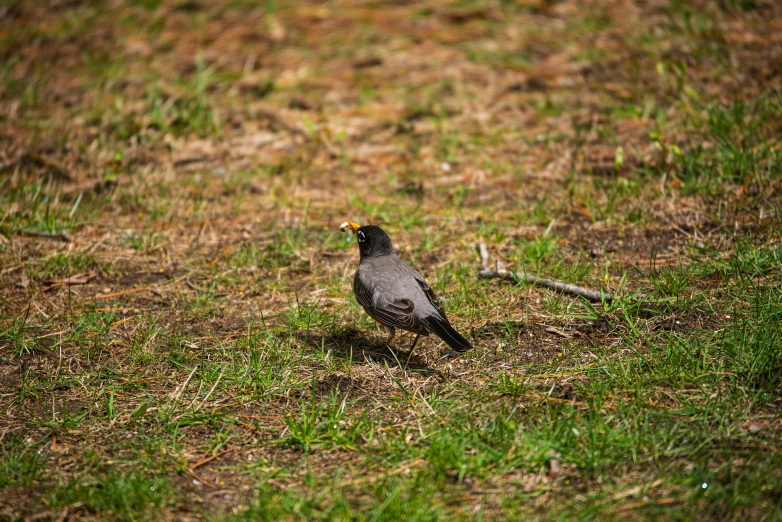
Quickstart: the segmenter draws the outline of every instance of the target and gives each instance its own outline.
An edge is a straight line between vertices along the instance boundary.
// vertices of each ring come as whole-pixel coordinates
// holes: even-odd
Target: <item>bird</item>
[[[340,231],[345,232],[349,230],[355,234],[359,246],[360,260],[354,277],[353,286],[356,299],[369,316],[388,330],[387,344],[394,338],[397,328],[417,334],[408,353],[408,360],[416,346],[420,336],[428,336],[430,332],[438,336],[456,352],[465,352],[474,346],[452,327],[432,288],[418,271],[398,258],[389,236],[377,225],[362,225],[349,221],[340,225]]]

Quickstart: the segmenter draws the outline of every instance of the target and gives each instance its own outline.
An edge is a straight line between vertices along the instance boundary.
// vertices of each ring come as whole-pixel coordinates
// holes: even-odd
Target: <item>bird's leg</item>
[[[386,328],[387,328],[389,336],[387,339],[386,343],[389,344],[395,336],[395,328],[391,326],[387,326]]]
[[[420,334],[416,334],[415,338],[411,347],[409,351],[406,363],[406,366],[409,361],[412,355],[413,351],[416,346],[420,336]]]

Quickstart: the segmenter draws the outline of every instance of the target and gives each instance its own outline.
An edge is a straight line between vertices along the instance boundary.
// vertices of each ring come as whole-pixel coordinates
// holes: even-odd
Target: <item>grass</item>
[[[0,150],[0,519],[231,520],[647,519],[782,519],[780,412],[782,269],[779,124],[782,108],[773,44],[780,15],[772,2],[672,2],[664,6],[565,2],[554,4],[470,1],[386,6],[152,2],[51,6],[20,1],[0,10]],[[458,357],[432,335],[407,360],[411,337],[405,333],[390,343],[352,297],[351,279],[358,257],[355,242],[336,228],[344,220],[377,223],[389,232],[401,257],[423,271],[456,326],[477,348]],[[595,304],[536,288],[476,278],[479,240],[513,270],[611,292],[619,298]],[[48,280],[65,280],[91,271],[97,279],[46,290]],[[70,242],[30,234],[62,232]]]

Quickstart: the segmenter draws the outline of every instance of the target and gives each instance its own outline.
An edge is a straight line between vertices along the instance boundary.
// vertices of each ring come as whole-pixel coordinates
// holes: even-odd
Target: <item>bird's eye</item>
[[[358,242],[364,242],[365,240],[365,236],[363,232],[362,231],[358,231],[357,234]]]

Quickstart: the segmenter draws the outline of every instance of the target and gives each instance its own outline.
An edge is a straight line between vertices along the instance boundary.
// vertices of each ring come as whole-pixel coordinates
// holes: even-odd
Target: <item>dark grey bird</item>
[[[349,230],[355,233],[359,245],[360,261],[354,277],[354,290],[357,301],[371,317],[387,329],[389,334],[388,343],[393,339],[397,328],[415,333],[415,339],[409,353],[412,354],[420,336],[428,336],[430,332],[434,333],[453,349],[458,352],[463,352],[472,348],[471,344],[452,327],[433,290],[420,273],[398,258],[389,237],[380,227],[373,225],[361,226],[352,222],[346,222],[339,227],[342,232]]]

